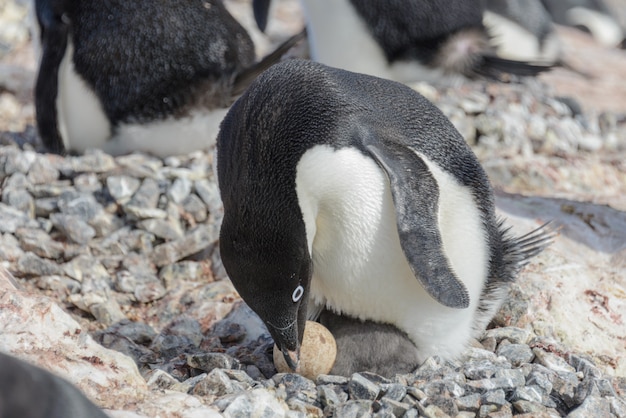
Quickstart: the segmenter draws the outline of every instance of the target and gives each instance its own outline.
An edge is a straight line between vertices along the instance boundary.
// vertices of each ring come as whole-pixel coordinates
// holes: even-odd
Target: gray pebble
[[[235,382],[232,382],[222,369],[213,369],[205,378],[196,383],[190,393],[199,396],[214,396],[218,397],[242,391],[243,389],[240,385]]]
[[[334,415],[338,417],[353,418],[363,418],[370,417],[372,412],[371,401],[363,400],[351,400],[337,406],[334,411]]]
[[[487,338],[494,337],[497,343],[499,343],[505,339],[509,340],[512,344],[528,344],[533,336],[532,332],[525,329],[514,327],[505,327],[501,328],[494,328],[486,331],[483,338]]]
[[[124,202],[129,199],[137,190],[141,184],[139,180],[135,178],[127,176],[111,176],[106,179],[106,183],[109,193],[116,201],[120,202]]]
[[[180,177],[176,178],[168,189],[167,194],[168,198],[172,200],[175,203],[179,204],[183,202],[189,195],[191,191],[192,185],[192,181],[185,177]]]
[[[145,230],[153,234],[157,237],[167,241],[174,240],[184,237],[184,232],[179,222],[175,219],[169,217],[165,219],[152,218],[143,220],[137,223],[137,227]]]
[[[63,269],[53,262],[46,259],[43,259],[31,252],[25,252],[19,259],[16,266],[19,274],[30,276],[38,276],[63,275]]]
[[[159,369],[155,369],[151,374],[147,381],[148,386],[152,389],[170,389],[179,383],[175,378],[166,372]]]
[[[20,244],[13,234],[6,233],[1,236],[0,243],[0,260],[12,262],[17,260],[24,255],[24,251],[21,249]]]
[[[203,353],[201,354],[188,354],[186,362],[190,366],[203,371],[208,372],[212,371],[214,369],[230,369],[238,366],[238,362],[228,355],[221,353]]]
[[[154,250],[151,256],[153,262],[159,267],[173,263],[202,250],[213,244],[217,238],[210,229],[203,226],[200,226],[189,232],[184,238],[158,245]]]
[[[30,218],[34,218],[35,214],[35,203],[34,199],[28,191],[24,190],[5,189],[2,194],[2,201],[7,204],[20,211]]]
[[[50,219],[55,227],[74,243],[82,245],[88,244],[92,238],[96,237],[96,231],[84,221],[75,217],[75,216],[57,213],[50,215]]]
[[[356,373],[352,375],[348,384],[348,390],[351,399],[360,400],[374,400],[378,395],[381,389],[377,385],[369,380],[359,373]]]
[[[128,206],[146,209],[156,209],[160,195],[160,189],[157,181],[147,177],[141,184],[128,203]]]
[[[460,411],[465,411],[478,412],[481,405],[481,395],[477,393],[472,394],[456,398],[455,400],[457,407]]]
[[[0,203],[0,232],[5,233],[15,233],[17,229],[21,227],[34,228],[39,227],[39,224],[28,216],[23,212],[17,209],[3,203]]]
[[[206,206],[198,196],[194,194],[189,194],[181,203],[181,204],[185,212],[193,217],[193,220],[197,223],[203,222],[207,220],[208,215],[208,211]]]
[[[55,181],[59,179],[60,173],[58,169],[51,163],[49,159],[45,156],[38,155],[37,157],[30,167],[28,173],[28,180],[33,184],[42,184],[49,183]]]
[[[540,364],[551,370],[556,371],[554,372],[576,373],[576,369],[568,364],[564,359],[553,353],[545,351],[539,348],[533,348],[532,350],[536,357],[535,361]]]
[[[603,398],[596,396],[587,397],[582,404],[567,415],[568,418],[602,418],[611,416],[611,402],[605,398]]]

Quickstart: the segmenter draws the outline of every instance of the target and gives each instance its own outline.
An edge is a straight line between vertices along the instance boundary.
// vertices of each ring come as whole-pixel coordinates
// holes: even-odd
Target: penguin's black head
[[[242,217],[230,217],[226,210],[220,233],[220,250],[222,261],[233,284],[243,299],[265,323],[276,344],[282,352],[287,363],[293,370],[297,369],[300,345],[302,341],[307,314],[307,304],[311,274],[311,260],[307,246],[305,232],[297,226],[291,228],[289,222],[270,226],[273,217],[269,219],[255,216]],[[248,223],[255,218],[256,222]]]

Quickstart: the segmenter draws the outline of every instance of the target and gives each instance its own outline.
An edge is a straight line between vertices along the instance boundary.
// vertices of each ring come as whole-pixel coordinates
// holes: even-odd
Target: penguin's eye
[[[302,297],[304,293],[304,289],[302,285],[298,285],[292,294],[292,298],[293,302],[298,302]]]

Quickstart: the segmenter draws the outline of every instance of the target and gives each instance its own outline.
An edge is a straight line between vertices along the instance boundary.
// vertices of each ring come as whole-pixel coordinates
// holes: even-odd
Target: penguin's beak
[[[299,360],[299,346],[298,349],[294,351],[283,349],[281,351],[284,357],[285,361],[291,370],[298,372]]]
[[[298,320],[293,320],[290,324],[284,327],[277,326],[272,323],[266,323],[271,334],[276,344],[281,351],[287,364],[292,370],[296,371],[299,363],[300,345],[301,339],[298,330]]]

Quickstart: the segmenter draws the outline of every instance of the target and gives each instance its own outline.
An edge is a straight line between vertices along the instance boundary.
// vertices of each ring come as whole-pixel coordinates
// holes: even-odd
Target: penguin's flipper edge
[[[414,274],[428,293],[437,301],[447,307],[463,309],[469,307],[469,296],[466,287],[455,275],[443,250],[442,239],[439,231],[437,214],[439,195],[439,187],[434,177],[423,160],[410,148],[397,143],[385,141],[365,144],[366,149],[370,155],[386,173],[390,183],[392,197],[396,211],[396,222],[401,245],[408,262]]]

